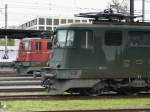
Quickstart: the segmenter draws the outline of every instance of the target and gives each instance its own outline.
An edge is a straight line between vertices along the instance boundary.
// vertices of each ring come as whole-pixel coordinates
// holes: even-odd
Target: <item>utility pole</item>
[[[142,14],[143,18],[142,16],[142,22],[146,21],[145,20],[145,0],[142,0]]]
[[[8,59],[9,58],[8,54],[7,43],[7,35],[5,35],[5,53],[3,57],[3,59]],[[7,15],[8,17],[7,10],[7,4],[5,4],[5,29],[7,29]]]
[[[7,4],[5,4],[5,29],[7,29]]]
[[[134,0],[130,0],[130,16],[133,17],[134,15]],[[134,18],[130,18],[130,22],[134,22]]]

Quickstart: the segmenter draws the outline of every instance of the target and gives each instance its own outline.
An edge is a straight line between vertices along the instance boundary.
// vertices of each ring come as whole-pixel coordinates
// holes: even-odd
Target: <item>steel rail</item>
[[[51,111],[53,110],[49,111],[30,111],[33,112],[150,112],[150,108],[136,108],[134,109],[104,109],[90,110],[65,110]]]
[[[5,95],[7,96],[3,95],[0,95],[0,100],[52,100],[50,101],[56,100],[54,101],[59,100],[95,100],[106,99],[104,100],[109,99],[124,99],[128,98],[132,99],[143,98],[150,98],[150,95],[146,96],[148,95],[144,96],[146,95],[138,96],[115,96],[113,95],[109,96],[111,95],[107,96],[108,95],[100,96],[95,97],[97,96],[88,96],[72,95],[66,95],[68,94],[64,95],[51,96],[49,95],[32,95],[28,94],[26,95]],[[30,90],[29,92],[31,92]]]
[[[14,73],[10,73],[6,72],[8,73],[0,72],[0,77],[14,77],[27,76],[33,76],[33,74],[20,74]]]
[[[45,89],[44,88],[26,88],[25,89],[23,88],[23,89],[21,89],[19,88],[19,89],[0,89],[0,93],[4,93],[4,92],[18,92],[19,94],[20,92],[41,92],[41,91],[45,91]],[[0,98],[0,99],[2,99]],[[1,96],[0,96],[1,97]],[[18,96],[19,97],[19,96]]]

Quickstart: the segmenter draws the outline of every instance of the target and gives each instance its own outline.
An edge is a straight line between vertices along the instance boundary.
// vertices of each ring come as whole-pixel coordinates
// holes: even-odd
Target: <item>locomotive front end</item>
[[[95,64],[96,60],[91,60],[93,56],[94,48],[94,36],[92,31],[88,29],[84,28],[83,29],[81,24],[77,25],[78,24],[73,24],[71,25],[58,27],[57,30],[56,38],[53,46],[53,50],[52,59],[50,63],[50,67],[43,68],[42,73],[43,78],[43,82],[42,85],[48,89],[50,95],[64,94],[64,92],[75,93],[83,93],[84,88],[89,88],[99,82],[99,79],[87,79],[88,73],[87,75],[89,68],[91,68],[95,66]]]
[[[51,48],[52,44],[51,39],[47,38],[49,39],[33,38],[28,38],[26,39],[22,39],[20,43],[17,59],[17,61],[15,63],[15,67],[17,71],[18,74],[33,74],[35,72],[40,72],[40,68],[48,66],[49,62],[51,58]]]

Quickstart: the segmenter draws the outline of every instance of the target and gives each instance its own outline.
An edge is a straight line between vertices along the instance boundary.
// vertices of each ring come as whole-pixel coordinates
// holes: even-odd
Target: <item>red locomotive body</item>
[[[47,66],[49,65],[49,62],[51,58],[51,53],[52,43],[51,39],[34,38],[25,38],[20,41],[19,49],[16,63],[15,63],[17,70],[18,73],[26,74],[27,73],[33,73],[35,71],[37,72],[38,71],[40,67]]]

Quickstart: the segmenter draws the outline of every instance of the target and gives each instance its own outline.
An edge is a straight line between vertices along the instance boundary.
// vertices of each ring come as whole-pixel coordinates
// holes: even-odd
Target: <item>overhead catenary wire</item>
[[[40,7],[40,10],[45,10],[43,9],[48,10],[49,10],[53,8],[53,10],[56,9],[54,10],[59,9],[57,10],[61,9],[62,11],[63,7],[65,9],[70,9],[68,8],[72,9],[73,7],[74,6],[70,7],[72,6],[62,5],[55,4],[49,3],[51,2],[43,3],[40,5],[39,3],[33,2],[34,3],[28,2],[10,2],[12,1],[9,2],[10,6],[9,7],[14,9],[17,8],[28,10],[33,9],[34,10],[35,9],[39,9]],[[78,9],[83,10],[91,10],[89,9],[94,10],[102,10],[104,9],[90,8],[82,8],[78,7],[76,10],[80,10]],[[120,3],[122,3],[126,0],[122,0],[122,2]],[[50,9],[50,4],[51,4],[51,8]]]
[[[49,14],[50,16],[50,14],[58,12],[57,14],[59,15],[64,11],[69,15],[70,15],[76,11],[77,12],[81,12],[82,10],[82,12],[86,11],[84,12],[91,11],[101,11],[104,9],[98,8],[81,7],[74,7],[73,3],[72,5],[68,4],[64,4],[62,5],[54,3],[51,1],[46,1],[48,2],[41,0],[42,1],[41,3],[33,0],[34,1],[11,1],[9,0],[9,7],[8,11],[10,16],[17,15],[24,16],[26,18],[30,18],[27,16],[33,16],[31,17],[35,16],[34,17],[41,15],[44,16]],[[1,12],[0,13],[1,21],[3,21],[3,17],[4,13],[3,11]],[[135,10],[135,14],[140,14],[142,13],[141,10]],[[150,14],[150,10],[145,10],[145,14],[149,15]],[[14,17],[10,18],[9,17],[9,21],[15,21],[15,19],[11,19],[16,17],[14,16]],[[5,4],[7,0],[3,0],[1,4],[1,5]],[[125,0],[120,0],[122,4],[127,1]],[[137,1],[142,1],[140,0],[134,0]],[[144,0],[147,2],[148,2],[148,0]],[[128,12],[130,11],[128,10],[127,10]],[[20,11],[23,10],[25,11]],[[43,13],[38,13],[41,12]],[[18,11],[15,11],[16,10]],[[32,12],[33,11],[35,12]]]

